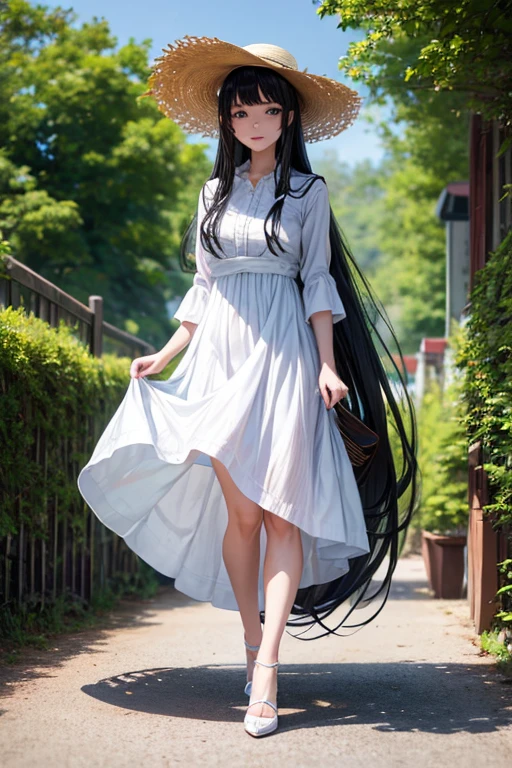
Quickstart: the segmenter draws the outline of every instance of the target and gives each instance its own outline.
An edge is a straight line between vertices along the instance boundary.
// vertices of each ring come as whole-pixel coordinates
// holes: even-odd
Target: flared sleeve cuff
[[[181,322],[186,321],[198,324],[202,318],[208,301],[209,295],[209,290],[201,285],[193,285],[186,293],[173,316],[175,318]]]
[[[203,195],[207,189],[208,182],[206,182],[199,195],[196,227],[195,250],[196,269],[192,285],[184,296],[173,317],[181,322],[186,321],[199,324],[205,312],[210,295],[213,280],[211,274],[211,270],[208,264],[206,253],[201,243],[200,232],[200,227],[206,211]]]
[[[310,324],[310,318],[313,313],[325,310],[331,310],[333,323],[337,322],[346,317],[345,309],[337,288],[336,281],[329,271],[331,259],[330,231],[330,208],[328,191],[325,183],[319,179],[313,183],[305,196],[304,212],[302,224],[300,272],[303,284],[303,298],[305,317],[306,322]]]
[[[310,323],[310,318],[313,313],[325,310],[331,310],[333,323],[340,321],[346,317],[346,312],[342,301],[338,292],[335,280],[328,270],[323,270],[309,278],[304,286],[303,297],[306,322]]]

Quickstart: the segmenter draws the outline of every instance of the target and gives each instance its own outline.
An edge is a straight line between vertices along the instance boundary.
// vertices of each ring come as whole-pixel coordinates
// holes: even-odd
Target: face
[[[276,143],[282,132],[282,119],[283,109],[279,103],[267,101],[259,88],[259,94],[262,104],[249,105],[233,104],[230,111],[233,130],[236,137],[240,142],[254,151],[262,151]],[[293,111],[289,112],[288,125],[293,120]]]

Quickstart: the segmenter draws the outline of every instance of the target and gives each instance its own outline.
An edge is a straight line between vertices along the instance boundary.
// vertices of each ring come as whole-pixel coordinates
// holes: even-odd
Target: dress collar
[[[243,179],[248,179],[248,172],[250,165],[250,157],[239,166],[235,167],[235,174]],[[265,181],[274,178],[274,171],[271,172],[261,177],[258,181]],[[280,165],[277,171],[277,180],[281,179],[280,178],[281,168]]]

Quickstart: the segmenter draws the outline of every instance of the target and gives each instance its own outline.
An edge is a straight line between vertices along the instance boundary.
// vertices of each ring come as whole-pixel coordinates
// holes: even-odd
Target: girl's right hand
[[[141,378],[151,374],[156,374],[161,372],[165,368],[166,364],[159,356],[157,352],[154,354],[140,357],[133,360],[130,367],[130,374],[131,378]]]

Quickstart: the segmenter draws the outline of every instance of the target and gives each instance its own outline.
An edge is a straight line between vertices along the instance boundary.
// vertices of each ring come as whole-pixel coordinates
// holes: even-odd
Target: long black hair
[[[378,450],[369,467],[353,467],[363,507],[370,549],[369,553],[349,560],[349,572],[333,581],[298,590],[287,626],[300,628],[297,638],[312,639],[344,629],[357,629],[373,620],[385,604],[407,527],[418,502],[417,435],[414,409],[407,385],[407,374],[398,341],[383,307],[377,300],[348,247],[331,209],[329,234],[331,250],[330,270],[347,313],[347,317],[333,325],[333,349],[337,373],[350,390],[345,402],[334,405],[336,414],[345,406],[380,436]],[[265,230],[269,249],[277,256],[280,245],[275,235],[285,197],[305,195],[313,182],[324,183],[323,177],[313,173],[307,155],[300,115],[300,98],[295,88],[276,71],[264,67],[239,67],[230,72],[224,81],[218,95],[220,139],[211,179],[220,179],[200,229],[202,245],[217,257],[216,248],[221,249],[216,230],[226,207],[233,184],[235,168],[250,157],[250,149],[237,140],[232,128],[230,111],[234,102],[246,105],[261,104],[260,89],[266,100],[282,105],[282,131],[276,144],[275,201],[267,215],[272,221],[271,235]],[[183,238],[179,262],[185,271],[193,271],[191,239],[196,230],[195,216]],[[299,190],[290,188],[290,168],[308,175]],[[389,561],[379,582],[374,579],[387,554]],[[364,609],[364,619],[356,622],[352,614],[356,608]],[[321,632],[309,637],[303,635],[314,626]],[[301,294],[303,287],[299,274],[296,279]],[[288,115],[292,109],[295,115],[288,126]]]

